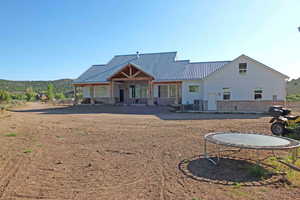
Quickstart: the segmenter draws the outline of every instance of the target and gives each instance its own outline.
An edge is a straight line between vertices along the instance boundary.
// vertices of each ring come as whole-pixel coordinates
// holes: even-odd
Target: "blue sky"
[[[130,54],[138,51],[142,53],[172,51],[178,51],[178,58],[199,61],[232,60],[240,55],[245,54],[284,73],[293,78],[300,77],[300,32],[296,31],[300,23],[300,0],[248,0],[224,0],[208,1],[142,0],[109,0],[105,1],[95,0],[0,0],[0,79],[21,80],[50,80],[64,78],[76,78],[92,64],[102,64],[108,62],[115,54]]]

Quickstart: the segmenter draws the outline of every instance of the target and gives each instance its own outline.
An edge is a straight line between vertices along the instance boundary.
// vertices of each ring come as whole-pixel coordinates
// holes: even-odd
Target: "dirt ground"
[[[203,152],[203,136],[207,133],[217,131],[255,132],[259,133],[270,134],[269,117],[258,115],[229,115],[169,113],[166,108],[138,107],[111,107],[97,106],[55,107],[43,104],[33,103],[0,114],[0,199],[8,200],[47,199],[77,199],[88,200],[137,199],[166,200],[170,199],[195,200],[274,199],[272,200],[300,199],[300,187],[274,184],[251,186],[239,186],[239,181],[235,186],[201,181],[187,176],[180,170],[180,162],[196,157]],[[203,173],[203,169],[210,170],[206,165],[200,172],[196,171],[208,163],[196,159],[192,161],[188,167],[195,176],[203,176],[209,179],[215,177],[215,173],[223,173],[218,177],[224,181],[233,177],[225,175],[229,169],[222,171],[221,167],[213,173]],[[241,177],[234,170],[237,164],[235,160],[230,173],[235,174],[234,178],[242,182],[246,176]]]

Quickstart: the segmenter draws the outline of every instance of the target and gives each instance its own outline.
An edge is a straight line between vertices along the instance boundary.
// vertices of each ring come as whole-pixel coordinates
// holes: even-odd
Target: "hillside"
[[[35,92],[39,92],[46,91],[49,84],[53,84],[56,93],[57,92],[64,92],[62,93],[70,92],[72,89],[72,79],[63,79],[51,81],[14,81],[4,80],[0,79],[0,90],[5,90],[14,93],[23,93],[27,90],[25,89],[32,87]]]
[[[300,78],[296,79],[294,79],[288,82],[287,87],[287,91],[288,95],[299,94],[300,94]]]

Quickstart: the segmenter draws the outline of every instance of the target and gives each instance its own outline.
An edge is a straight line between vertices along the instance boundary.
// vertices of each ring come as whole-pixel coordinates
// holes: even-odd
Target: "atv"
[[[300,135],[300,116],[291,116],[291,110],[284,108],[281,106],[272,106],[269,108],[269,112],[272,117],[272,118],[270,121],[271,124],[272,122],[271,129],[272,133],[275,135],[280,136],[284,136],[289,133],[296,133]]]

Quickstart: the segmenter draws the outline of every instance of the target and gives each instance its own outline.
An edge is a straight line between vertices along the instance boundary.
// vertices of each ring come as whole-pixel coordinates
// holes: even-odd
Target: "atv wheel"
[[[281,136],[285,134],[285,126],[284,124],[279,122],[276,122],[271,125],[271,130],[273,134],[277,136]]]

